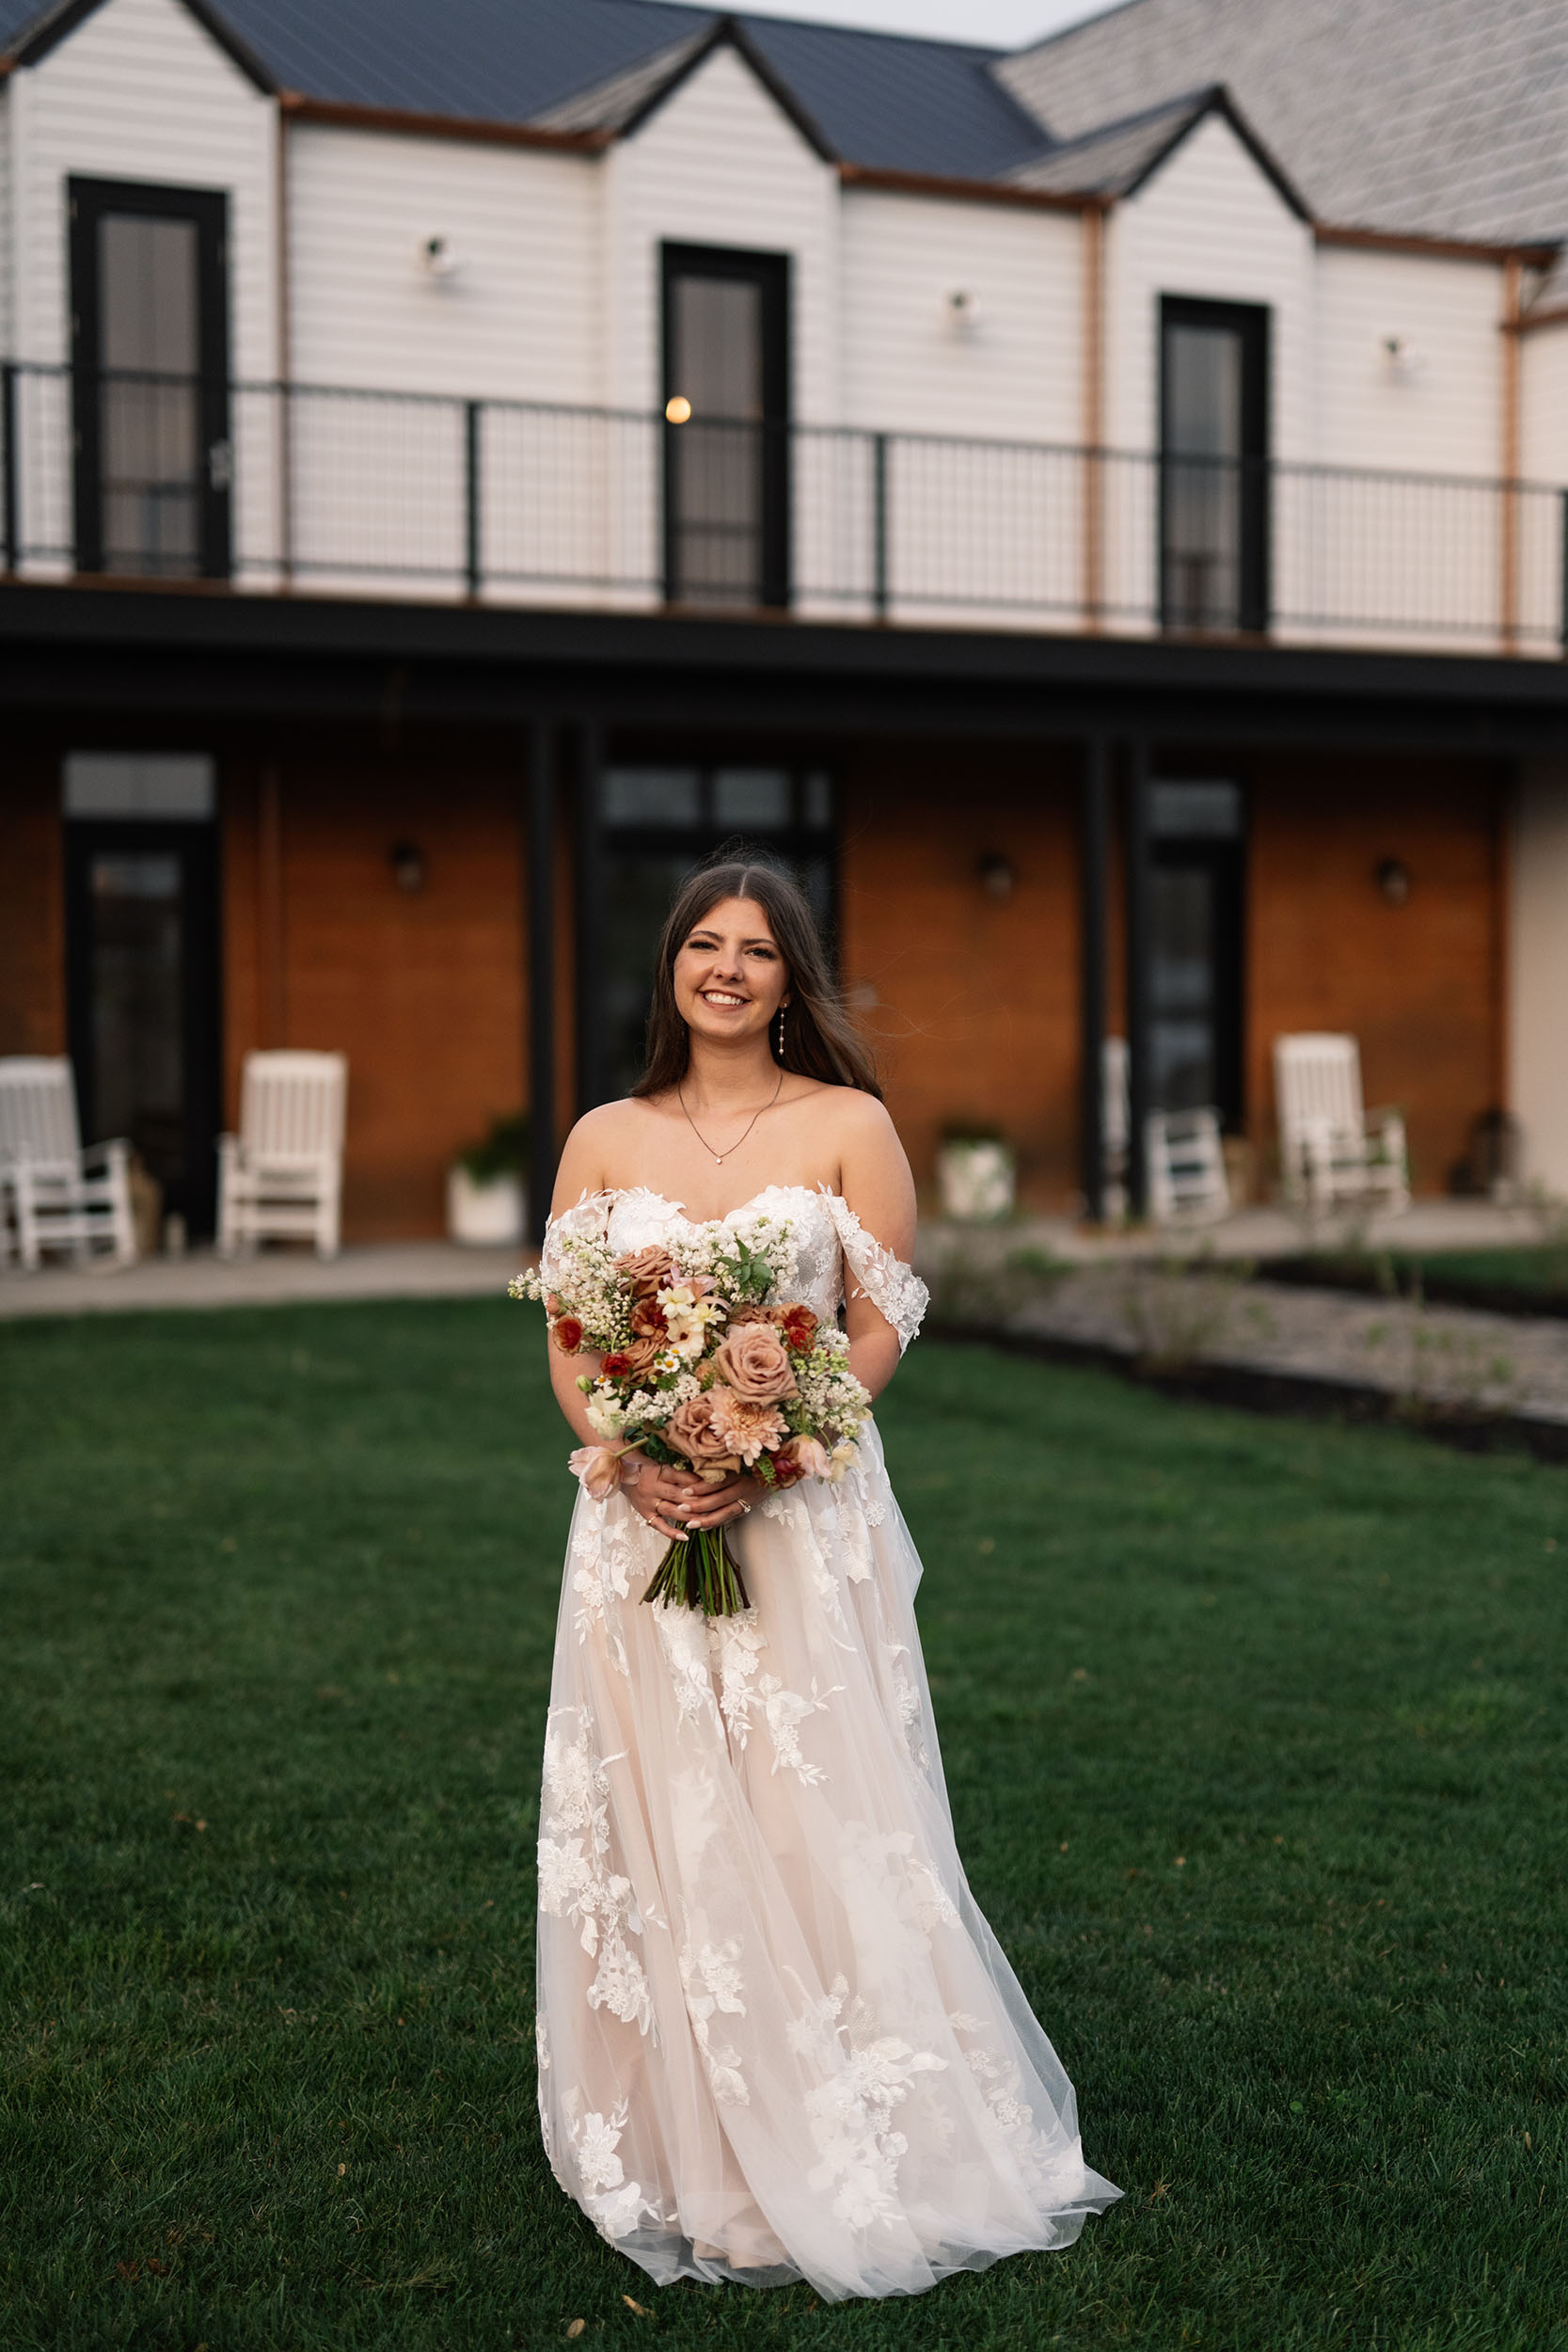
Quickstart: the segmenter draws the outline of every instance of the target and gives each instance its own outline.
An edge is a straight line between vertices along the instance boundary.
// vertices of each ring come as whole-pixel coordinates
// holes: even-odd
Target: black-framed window
[[[1163,625],[1169,628],[1223,632],[1264,630],[1269,620],[1269,313],[1264,308],[1165,296],[1160,306],[1160,596]]]
[[[1242,790],[1233,781],[1155,781],[1150,787],[1149,965],[1149,1107],[1176,1111],[1213,1106],[1227,1128],[1237,1131],[1243,1122],[1243,935],[1244,813]]]
[[[226,577],[230,569],[230,442],[227,273],[227,198],[221,193],[73,177],[69,183],[72,331],[76,568],[142,577]]]
[[[84,1136],[92,1141],[125,1136],[162,1187],[164,1210],[180,1214],[196,1235],[214,1230],[216,1138],[221,1123],[221,1051],[217,847],[211,762],[198,756],[87,754],[67,759],[64,785],[68,1033]]]
[[[666,244],[661,256],[664,410],[665,587],[670,602],[708,606],[783,607],[789,602],[789,262],[783,255]]]
[[[673,898],[695,866],[736,836],[774,856],[797,875],[831,939],[837,907],[833,780],[824,767],[736,761],[732,763],[610,763],[601,772],[598,785],[601,987],[599,1100],[623,1096],[641,1073],[655,950]]]

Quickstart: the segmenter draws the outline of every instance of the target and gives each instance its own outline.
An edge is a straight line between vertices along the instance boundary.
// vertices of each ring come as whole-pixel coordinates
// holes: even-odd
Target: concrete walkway
[[[225,1263],[210,1250],[196,1250],[181,1260],[150,1259],[124,1270],[51,1264],[29,1276],[11,1267],[0,1275],[0,1318],[334,1300],[488,1295],[504,1296],[508,1281],[526,1258],[519,1248],[462,1248],[441,1240],[351,1247],[331,1262],[320,1262],[309,1248],[284,1245],[264,1249],[252,1258]]]
[[[529,1253],[521,1249],[464,1248],[439,1240],[350,1247],[325,1263],[305,1247],[274,1246],[248,1259],[224,1263],[207,1248],[179,1260],[150,1259],[126,1270],[53,1264],[30,1276],[10,1265],[0,1273],[0,1318],[276,1303],[284,1301],[504,1295],[507,1281]],[[999,1226],[962,1228],[929,1219],[922,1227],[917,1259],[926,1271],[954,1258],[999,1269],[1015,1251],[1032,1251],[1070,1265],[1120,1264],[1205,1255],[1225,1262],[1265,1260],[1357,1237],[1365,1248],[1409,1251],[1528,1245],[1540,1236],[1531,1212],[1470,1201],[1433,1200],[1354,1230],[1347,1222],[1312,1232],[1304,1221],[1274,1207],[1244,1210],[1218,1224],[1178,1231],[1092,1233],[1067,1217],[1023,1217]]]

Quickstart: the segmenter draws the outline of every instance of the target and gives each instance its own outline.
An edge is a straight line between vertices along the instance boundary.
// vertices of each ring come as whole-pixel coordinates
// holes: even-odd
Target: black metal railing
[[[1568,492],[1544,485],[1285,462],[1232,461],[955,436],[657,415],[633,410],[318,385],[234,382],[199,400],[192,378],[119,371],[80,382],[63,366],[0,364],[0,557],[12,579],[66,579],[88,568],[127,578],[215,577],[254,594],[303,589],[644,611],[669,601],[720,612],[759,606],[848,621],[1268,637],[1276,642],[1398,644],[1559,654],[1568,645]],[[205,445],[199,420],[221,416],[224,437]]]

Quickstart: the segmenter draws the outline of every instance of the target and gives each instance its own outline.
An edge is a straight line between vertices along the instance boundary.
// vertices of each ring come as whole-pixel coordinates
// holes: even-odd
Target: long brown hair
[[[784,1069],[831,1084],[851,1087],[882,1099],[872,1054],[848,1017],[831,970],[820,930],[806,896],[790,875],[768,859],[721,854],[720,861],[698,869],[678,891],[663,930],[657,955],[643,1072],[631,1093],[642,1098],[673,1089],[687,1073],[690,1036],[676,1004],[673,971],[684,940],[721,901],[735,898],[761,904],[787,970],[789,998],[783,1056],[770,1033],[772,1056]]]

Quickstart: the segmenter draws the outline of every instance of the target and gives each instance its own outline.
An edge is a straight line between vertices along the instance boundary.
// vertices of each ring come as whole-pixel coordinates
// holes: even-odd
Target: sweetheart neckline
[[[842,1196],[824,1184],[816,1185],[769,1184],[720,1216],[694,1219],[685,1215],[686,1203],[649,1186],[604,1187],[602,1196],[613,1201],[636,1198],[653,1200],[673,1211],[687,1225],[726,1224],[772,1194],[793,1194],[812,1200],[823,1198],[848,1205]]]

